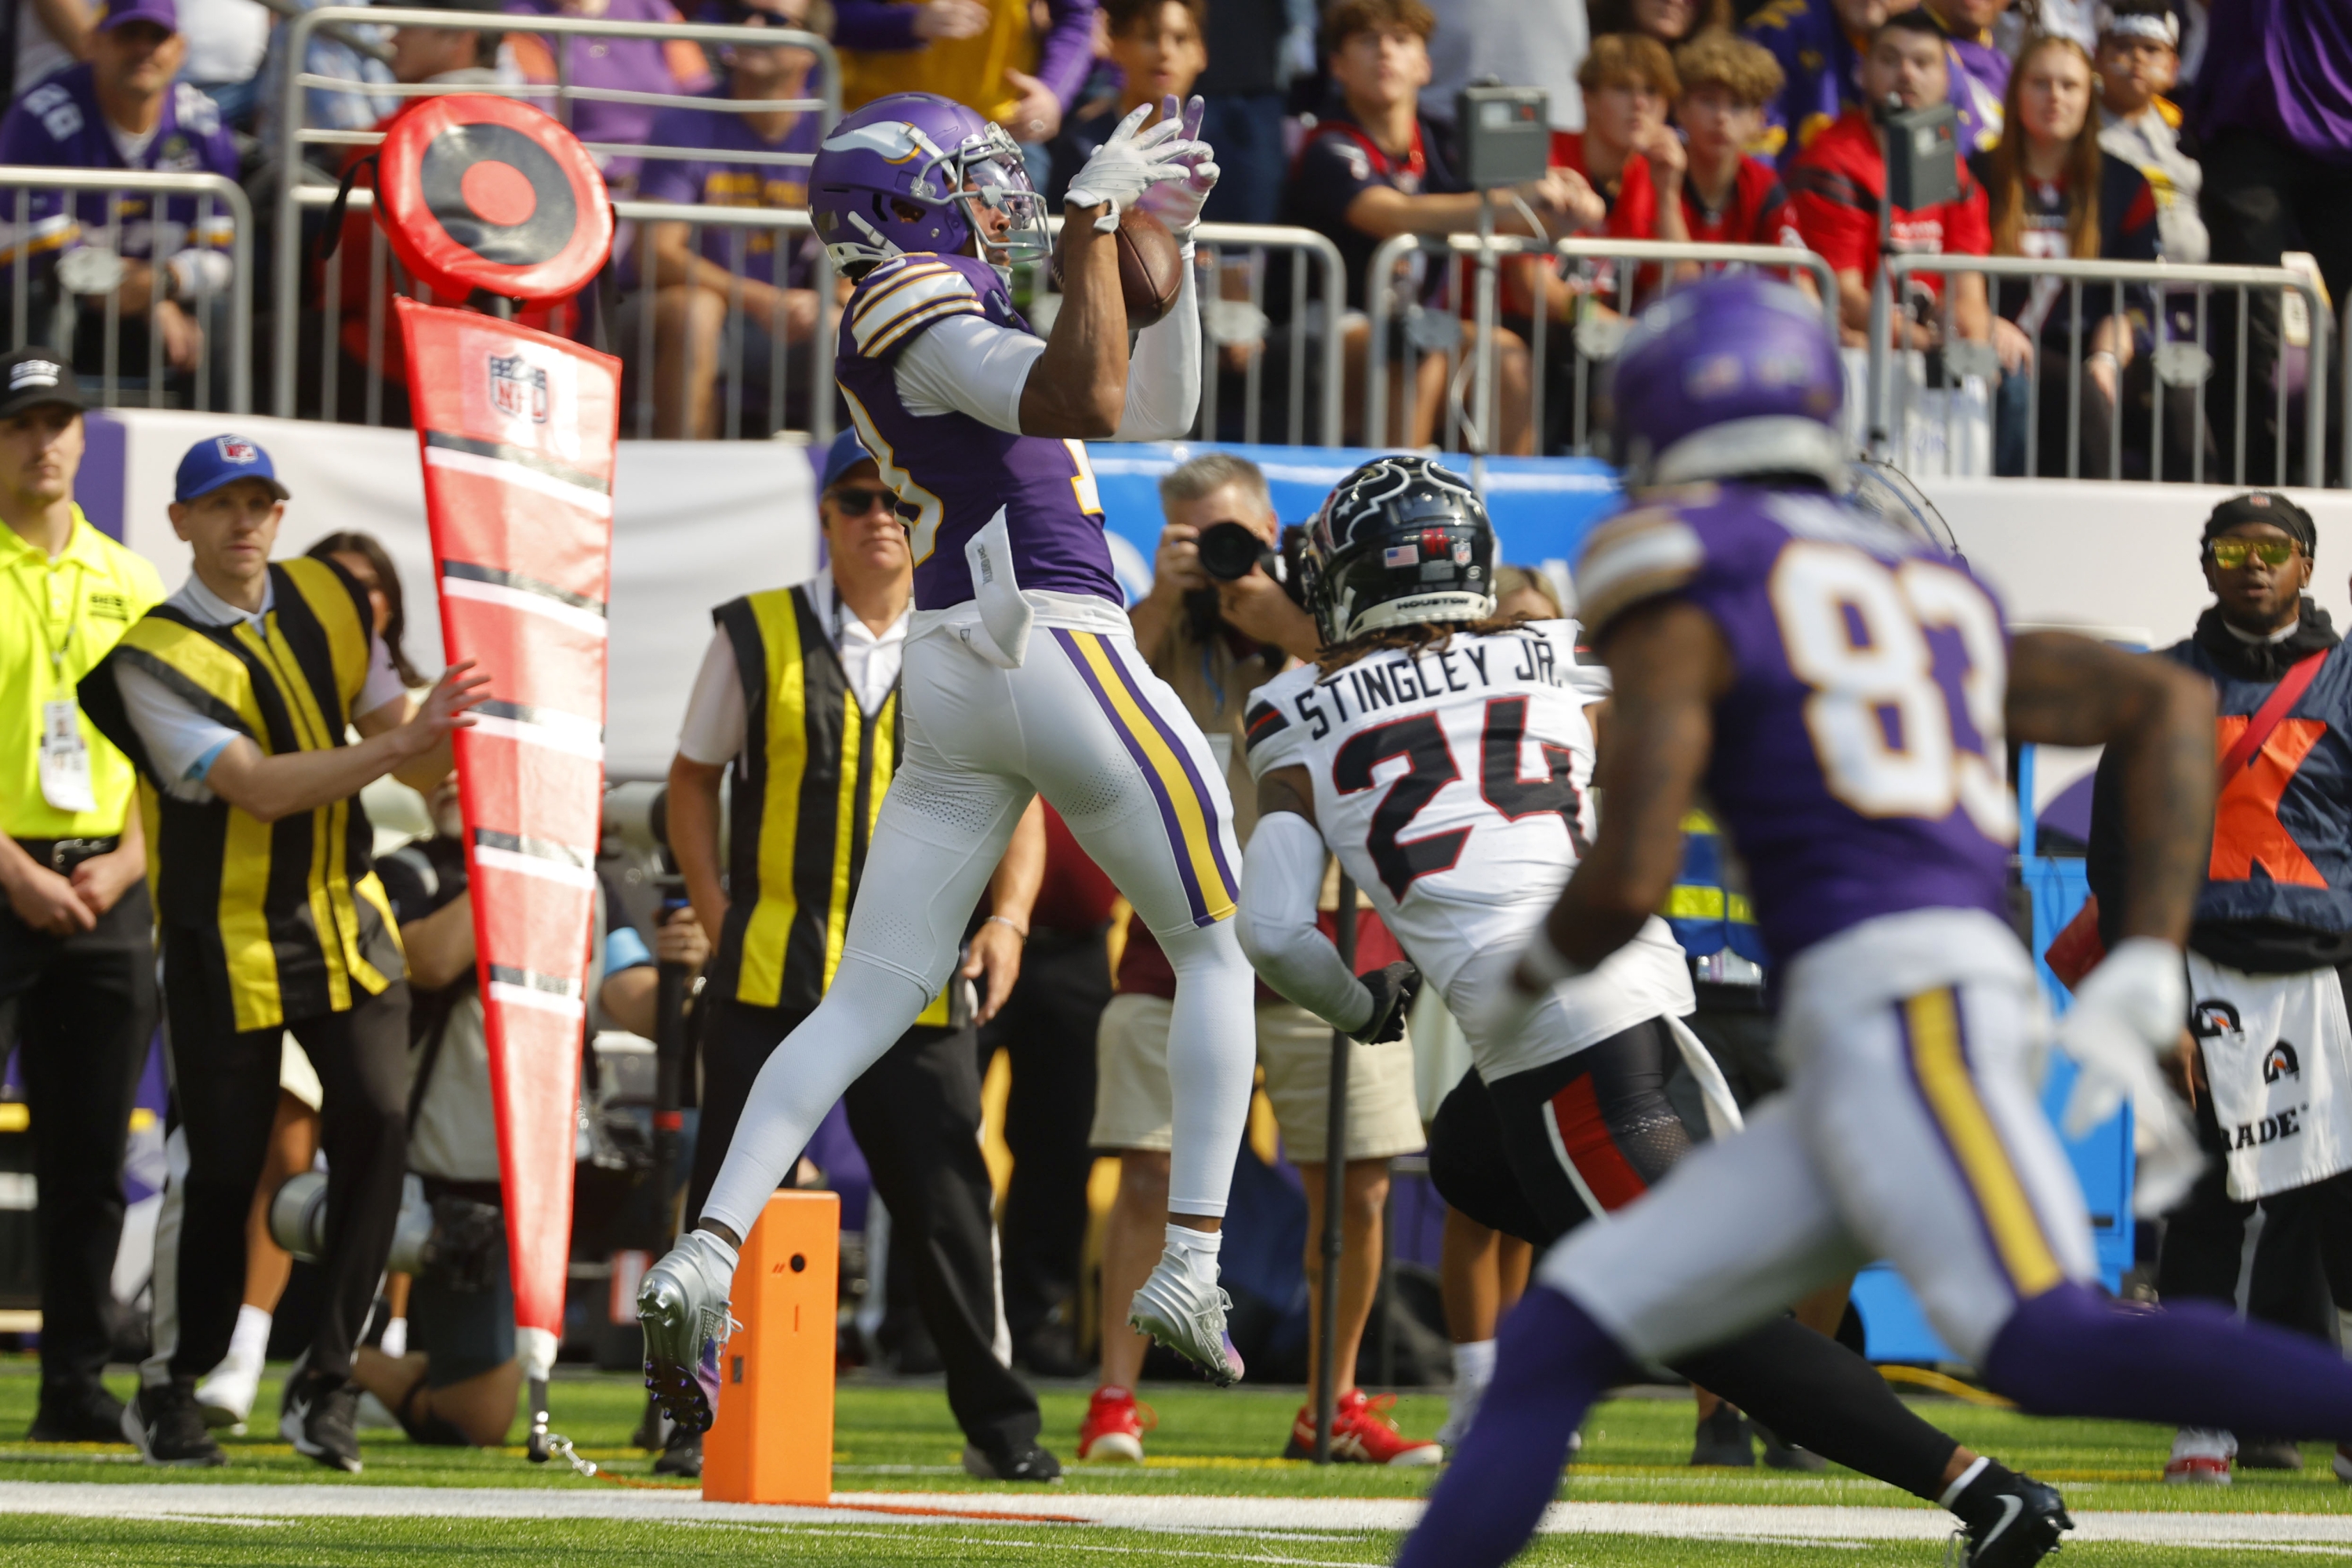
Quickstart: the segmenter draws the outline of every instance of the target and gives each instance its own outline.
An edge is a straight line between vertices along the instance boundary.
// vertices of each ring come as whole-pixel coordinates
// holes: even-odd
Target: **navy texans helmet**
[[[1340,480],[1307,527],[1301,562],[1307,602],[1327,646],[1388,626],[1421,622],[1474,621],[1493,616],[1496,602],[1493,590],[1494,531],[1482,500],[1466,479],[1423,456],[1389,456],[1367,462]]]
[[[1769,476],[1798,477],[1833,487],[1844,482],[1848,446],[1837,424],[1843,397],[1843,369],[1818,304],[1789,285],[1753,273],[1726,273],[1670,293],[1639,313],[1615,360],[1612,379],[1615,453],[1630,486],[1643,487]]]

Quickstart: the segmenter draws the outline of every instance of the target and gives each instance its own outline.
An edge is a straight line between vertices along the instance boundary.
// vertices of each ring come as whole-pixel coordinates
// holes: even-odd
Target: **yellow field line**
[[[1991,1408],[2016,1409],[2014,1402],[1929,1369],[1900,1364],[1885,1364],[1877,1368],[1883,1378],[1889,1383],[1916,1386],[1944,1394],[1971,1404]]]

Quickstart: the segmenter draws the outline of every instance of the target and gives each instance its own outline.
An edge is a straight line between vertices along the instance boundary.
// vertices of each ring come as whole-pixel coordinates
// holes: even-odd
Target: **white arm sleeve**
[[[1178,300],[1167,317],[1140,332],[1131,357],[1127,398],[1115,439],[1141,441],[1175,439],[1191,433],[1198,407],[1202,383],[1202,326],[1196,290],[1192,245],[1187,244],[1181,249],[1181,269]]]
[[[1019,405],[1032,365],[1045,353],[1045,342],[1033,334],[996,325],[973,313],[949,314],[927,327],[899,351],[893,367],[895,385],[907,412],[921,417],[959,411],[995,429],[1020,435]]]
[[[1245,849],[1236,932],[1244,952],[1263,978],[1283,995],[1345,1031],[1369,1022],[1373,1005],[1370,993],[1350,971],[1318,924],[1316,905],[1324,878],[1325,845],[1316,827],[1295,812],[1282,811],[1261,817]]]
[[[723,630],[715,630],[692,689],[678,742],[678,752],[695,763],[718,767],[730,762],[743,748],[747,734],[747,711],[731,641]]]

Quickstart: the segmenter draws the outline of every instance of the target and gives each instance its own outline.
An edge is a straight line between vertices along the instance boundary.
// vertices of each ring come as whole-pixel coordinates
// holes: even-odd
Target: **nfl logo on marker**
[[[488,360],[489,386],[492,407],[509,418],[528,418],[535,423],[547,423],[550,412],[549,375],[544,368],[531,365],[522,355],[492,355]]]

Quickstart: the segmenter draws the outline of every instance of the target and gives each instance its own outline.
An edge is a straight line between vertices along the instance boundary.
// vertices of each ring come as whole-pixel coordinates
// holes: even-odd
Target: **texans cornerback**
[[[2352,1437],[2352,1369],[2325,1346],[2195,1307],[2126,1311],[2101,1296],[2084,1198],[2035,1091],[2042,1029],[2035,972],[2006,921],[2005,876],[2015,811],[2005,783],[2007,741],[2104,746],[2122,773],[2129,853],[2115,949],[2080,987],[2055,1040],[2081,1067],[2068,1121],[2084,1131],[2131,1098],[2148,1173],[2177,1193],[2195,1148],[2156,1061],[2179,1039],[2188,1011],[2180,946],[2203,872],[2214,789],[2210,689],[2173,667],[2060,633],[2007,635],[1995,599],[1956,556],[1832,496],[1843,477],[1840,363],[1815,305],[1782,284],[1731,276],[1676,291],[1641,314],[1614,367],[1614,421],[1634,505],[1592,536],[1577,573],[1583,615],[1614,676],[1610,741],[1598,777],[1607,807],[1592,847],[1516,968],[1502,1009],[1523,1014],[1557,984],[1592,971],[1642,928],[1674,883],[1683,816],[1701,785],[1748,866],[1759,924],[1782,983],[1779,1050],[1791,1081],[1738,1136],[1709,1144],[1605,1226],[1584,1226],[1553,1251],[1501,1335],[1493,1390],[1401,1560],[1411,1566],[1502,1563],[1523,1543],[1555,1489],[1570,1436],[1598,1394],[1634,1366],[1719,1342],[1778,1315],[1798,1295],[1875,1257],[1893,1261],[1944,1342],[2027,1411]]]
[[[1360,1040],[1395,1038],[1419,969],[1462,1021],[1476,1069],[1448,1097],[1430,1130],[1430,1171],[1448,1205],[1481,1222],[1547,1243],[1626,1208],[1695,1148],[1664,1088],[1679,1063],[1700,1081],[1720,1133],[1739,1126],[1728,1089],[1705,1047],[1678,1020],[1696,1005],[1680,945],[1654,915],[1593,972],[1559,987],[1525,1021],[1493,1021],[1486,1006],[1591,841],[1596,826],[1594,709],[1609,693],[1608,671],[1579,661],[1574,621],[1491,621],[1494,534],[1481,500],[1466,482],[1424,457],[1385,457],[1346,477],[1308,526],[1302,560],[1307,601],[1325,639],[1320,658],[1262,686],[1245,721],[1260,814],[1245,856],[1240,928],[1244,950],[1271,985]],[[1673,1368],[1769,1425],[1778,1436],[1953,1510],[1969,1539],[1968,1568],[2029,1568],[2053,1546],[2065,1513],[2056,1491],[1966,1449],[1911,1412],[1863,1358],[1783,1314],[1730,1340],[1679,1357]],[[1316,921],[1328,847],[1367,891],[1412,963],[1353,975]]]
[[[1010,301],[1009,270],[1049,253],[1044,213],[1013,142],[970,109],[929,94],[896,94],[869,102],[832,128],[810,168],[810,213],[835,266],[856,284],[840,328],[835,374],[859,435],[895,495],[914,556],[914,610],[905,642],[899,763],[878,816],[833,981],[821,1004],[766,1061],[697,1226],[647,1276],[639,1298],[651,1387],[690,1428],[708,1427],[737,1247],[835,1098],[910,1026],[956,966],[963,927],[1033,795],[1043,792],[1158,939],[1177,974],[1169,1063],[1174,1109],[1167,1252],[1134,1300],[1131,1321],[1227,1384],[1240,1376],[1217,1284],[1218,1236],[1252,1087],[1252,976],[1230,927],[1238,858],[1222,771],[1178,699],[1137,657],[1082,440],[1171,438],[1189,431],[1198,405],[1201,332],[1190,237],[1217,171],[1197,132],[1202,103],[1135,110],[1072,181],[1060,247],[1064,302],[1047,337],[1033,334]],[[1118,260],[1119,212],[1147,197],[1179,241],[1181,277],[1174,309],[1130,344]]]

